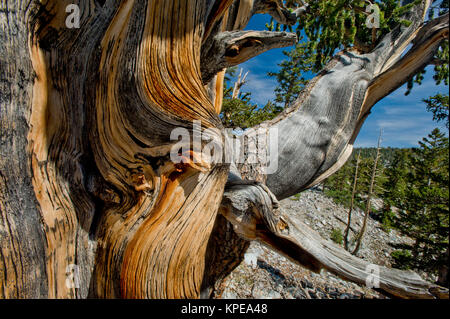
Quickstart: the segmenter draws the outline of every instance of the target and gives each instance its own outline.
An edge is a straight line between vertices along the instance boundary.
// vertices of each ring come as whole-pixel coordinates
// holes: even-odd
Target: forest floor
[[[342,280],[324,270],[319,274],[314,273],[294,263],[275,252],[256,242],[252,242],[246,254],[245,259],[233,272],[228,275],[216,291],[215,298],[228,299],[334,299],[388,298],[376,291],[367,287]],[[301,220],[319,233],[324,238],[329,240],[333,229],[339,229],[344,233],[349,209],[335,203],[332,199],[325,196],[320,190],[309,190],[280,202],[282,207],[288,214],[296,214]],[[357,256],[377,265],[392,266],[393,260],[389,253],[396,250],[395,246],[404,243],[412,243],[411,239],[400,234],[397,230],[392,230],[388,233],[382,230],[380,222],[368,217],[367,229]],[[349,238],[351,240],[361,227],[363,219],[363,211],[357,209],[353,211],[351,227]],[[428,275],[420,273],[423,277]]]

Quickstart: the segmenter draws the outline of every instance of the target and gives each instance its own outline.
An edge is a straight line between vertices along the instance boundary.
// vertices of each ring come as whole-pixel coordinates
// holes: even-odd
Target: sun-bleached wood
[[[296,33],[282,32],[258,31],[225,31],[216,35],[208,46],[204,45],[202,60],[202,68],[203,82],[207,83],[220,71],[226,68],[238,65],[254,57],[271,49],[291,46],[296,43],[297,37]]]
[[[170,150],[178,141],[169,139],[174,128],[182,128],[194,135],[193,121],[202,121],[201,132],[221,143],[223,129],[219,116],[222,100],[224,68],[240,63],[268,49],[295,43],[293,34],[243,30],[254,13],[269,13],[280,23],[292,23],[306,8],[291,13],[279,0],[231,0],[79,1],[80,28],[68,28],[66,24],[68,0],[29,1],[9,0],[0,2],[0,111],[0,289],[0,298],[193,298],[210,296],[213,285],[240,263],[251,239],[262,241],[313,271],[324,267],[350,280],[362,282],[365,263],[341,254],[338,248],[324,243],[307,228],[279,212],[277,201],[312,186],[341,167],[351,153],[353,141],[373,105],[433,60],[433,54],[441,40],[448,34],[448,21],[445,17],[423,23],[430,1],[424,1],[410,13],[411,25],[393,30],[372,52],[341,51],[311,83],[294,105],[264,126],[278,129],[280,153],[277,174],[262,175],[261,163],[244,163],[238,166],[204,161],[198,149],[193,147],[178,153],[183,161],[177,164],[170,160]],[[436,287],[404,273],[383,269],[382,289],[401,297],[425,297],[446,295]],[[67,284],[74,266],[79,286]],[[410,42],[413,48],[406,54],[401,55]]]
[[[339,246],[328,240],[323,239],[320,235],[296,217],[288,215],[282,210],[276,198],[265,185],[256,183],[252,185],[247,182],[243,181],[242,185],[236,182],[227,185],[220,211],[234,227],[234,231],[247,241],[256,240],[272,249],[277,251],[293,261],[315,272],[319,272],[324,269],[344,279],[365,285],[372,284],[377,288],[394,296],[405,298],[448,298],[448,290],[437,285],[426,282],[412,271],[403,271],[375,265],[354,256]]]

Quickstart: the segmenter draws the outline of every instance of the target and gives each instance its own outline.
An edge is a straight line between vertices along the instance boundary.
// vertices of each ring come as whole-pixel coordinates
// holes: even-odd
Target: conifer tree
[[[324,269],[344,279],[364,283],[370,275],[368,263],[325,241],[308,226],[298,221],[279,205],[279,201],[318,184],[346,163],[361,127],[376,103],[400,87],[425,67],[447,52],[444,47],[449,28],[448,14],[424,21],[432,1],[266,0],[117,0],[87,1],[57,0],[0,1],[0,216],[0,298],[195,298],[211,296],[215,287],[242,261],[250,241],[258,240],[314,272]],[[249,155],[238,168],[223,157],[213,162],[208,160],[213,145],[222,144],[226,132],[222,120],[224,69],[238,65],[268,50],[295,45],[296,33],[245,30],[253,15],[267,13],[306,38],[306,52],[300,63],[311,57],[316,75],[289,109],[265,126],[267,141],[276,140],[278,147],[278,170],[272,174],[264,170],[266,164]],[[415,273],[396,271],[380,265],[379,288],[391,295],[408,298],[448,297],[448,290],[419,279]],[[237,103],[238,111],[228,111],[233,125],[249,125],[245,112],[258,114],[259,106],[235,98],[229,103]],[[375,2],[381,7],[379,26],[367,26],[366,6]],[[253,140],[244,136],[236,143],[249,150]],[[448,68],[437,69],[437,81]],[[76,272],[77,283],[67,283]],[[183,131],[180,141],[173,133]],[[260,147],[265,156],[271,148]]]
[[[251,93],[242,90],[243,86],[247,83],[246,76],[242,76],[242,69],[237,78],[236,77],[236,68],[231,68],[226,71],[225,77],[222,109],[220,117],[224,126],[230,128],[237,128],[246,129],[266,120],[274,118],[282,109],[270,101],[269,101],[262,107],[260,107],[251,101]]]
[[[401,210],[396,220],[396,227],[415,240],[414,244],[402,250],[394,252],[393,256],[397,261],[397,265],[403,268],[417,268],[436,273],[443,267],[448,264],[448,255],[446,251],[449,241],[449,173],[448,169],[449,159],[449,139],[438,129],[434,129],[428,136],[419,142],[419,148],[414,149],[408,157],[411,164],[409,173],[406,177],[407,181],[405,186],[395,203]],[[396,185],[403,185],[403,182]]]
[[[386,166],[385,173],[386,178],[383,185],[384,191],[382,195],[384,203],[381,219],[385,230],[389,229],[393,226],[395,214],[394,210],[404,206],[407,200],[406,196],[406,192],[409,186],[408,177],[410,173],[410,164],[411,149],[399,149],[395,151],[392,161]]]
[[[293,102],[295,101],[300,93],[309,82],[306,78],[313,68],[313,60],[311,56],[305,58],[306,54],[306,46],[304,42],[301,42],[290,51],[283,51],[283,54],[288,58],[279,64],[280,70],[277,72],[268,72],[268,75],[276,78],[278,85],[274,90],[276,95],[275,102],[281,107],[286,108]]]
[[[435,95],[423,100],[427,105],[427,111],[428,111],[433,113],[433,119],[437,122],[444,122],[447,128],[449,128],[449,94],[437,94]]]

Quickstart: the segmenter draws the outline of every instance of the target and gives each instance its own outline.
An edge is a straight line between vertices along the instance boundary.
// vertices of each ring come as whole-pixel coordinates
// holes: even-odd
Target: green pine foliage
[[[401,210],[395,218],[395,227],[415,240],[414,245],[407,247],[393,255],[397,262],[398,266],[405,268],[418,268],[436,273],[442,265],[448,265],[448,257],[445,253],[449,243],[449,172],[448,168],[449,162],[449,139],[438,129],[434,129],[428,136],[419,142],[419,148],[414,149],[408,154],[407,159],[411,165],[408,173],[396,179],[402,180],[396,184],[406,184],[398,198],[392,197],[391,201]]]
[[[223,108],[220,116],[225,127],[245,129],[271,119],[294,102],[313,76],[319,72],[339,50],[351,50],[354,46],[365,51],[375,47],[383,36],[395,28],[408,25],[407,13],[420,0],[376,0],[370,2],[378,5],[380,16],[380,28],[367,28],[367,0],[306,0],[308,9],[295,26],[279,25],[272,20],[266,25],[267,29],[276,31],[287,30],[297,32],[299,43],[290,51],[285,51],[286,60],[279,64],[279,71],[267,73],[278,81],[275,91],[276,99],[261,107],[252,102],[250,92],[241,92],[237,98],[232,98],[232,84],[236,76],[236,68],[228,68],[225,80]],[[414,149],[382,148],[380,155],[373,197],[383,199],[383,207],[378,211],[372,208],[371,216],[381,221],[385,232],[395,228],[414,239],[415,245],[405,245],[392,253],[397,267],[419,269],[434,273],[448,263],[449,209],[448,137],[437,129],[419,143],[419,147]],[[357,152],[361,151],[354,205],[364,209],[376,152],[376,148],[355,149],[347,164],[323,182],[324,192],[338,203],[349,208],[350,204]],[[448,62],[449,58],[449,47],[448,40],[442,42],[435,56],[434,80],[437,84],[449,82]],[[449,128],[448,95],[438,94],[424,100],[435,121],[442,122]],[[435,0],[430,11],[430,20],[449,11],[448,1]],[[421,70],[408,82],[406,95],[410,92],[415,84],[421,84],[426,70]],[[330,239],[342,244],[342,231],[333,228]],[[296,0],[283,0],[286,6],[294,9],[302,4]]]
[[[236,72],[236,67],[227,69],[225,77],[223,102],[220,117],[224,126],[228,128],[239,128],[244,129],[252,127],[262,122],[273,118],[282,111],[282,108],[270,101],[263,107],[259,107],[258,105],[251,102],[251,92],[241,92],[237,98],[232,99],[232,93],[233,87],[231,83],[235,80]]]
[[[305,13],[298,19],[298,23],[294,27],[276,24],[273,19],[265,26],[269,30],[276,31],[287,30],[296,32],[299,38],[299,43],[287,56],[289,62],[282,64],[280,74],[284,82],[292,83],[293,87],[297,79],[319,72],[338,51],[349,49],[355,46],[371,49],[377,45],[382,37],[397,27],[407,26],[411,23],[405,18],[412,7],[418,4],[420,0],[405,1],[399,0],[380,0],[371,2],[377,6],[379,15],[379,28],[368,28],[367,23],[368,15],[374,13],[376,9],[368,9],[369,2],[364,0],[308,0],[303,1],[287,0],[284,4],[293,10],[302,5],[301,1],[309,5]],[[448,65],[449,55],[448,40],[444,40],[435,55],[435,59],[443,62],[436,65],[434,69],[434,78],[437,84],[443,82],[448,85],[449,78]],[[445,14],[450,8],[447,0],[434,0],[429,16],[430,19]],[[425,70],[421,70],[408,82],[406,96],[410,93],[415,83],[421,85],[424,78]],[[283,77],[288,65],[299,69],[292,72],[299,75],[294,81],[290,82],[290,72]],[[286,88],[290,86],[279,81],[278,91],[291,93]]]
[[[331,232],[330,239],[334,241],[334,242],[338,244],[342,244],[343,242],[343,236],[342,231],[338,228],[333,228]]]
[[[389,148],[381,149],[380,158],[380,169],[377,173],[376,186],[374,196],[383,200],[383,207],[378,211],[373,211],[372,217],[382,222],[382,226],[385,231],[396,229],[414,240],[414,245],[403,245],[391,255],[395,261],[395,266],[399,268],[424,270],[436,274],[448,264],[449,228],[449,140],[448,135],[436,128],[429,135],[418,142],[419,147],[403,149]],[[336,173],[323,182],[325,193],[339,203],[349,207],[351,195],[351,183],[355,169],[356,155],[359,151],[361,155],[355,201],[355,206],[363,208],[364,202],[363,198],[367,191],[370,169],[376,153],[376,148],[365,148],[360,150],[356,149],[347,163]],[[448,129],[448,95],[438,94],[423,101],[427,104],[427,110],[433,113],[433,119],[438,122],[444,121]]]
[[[447,38],[446,40],[442,41],[435,55],[435,60],[443,62],[441,63],[437,63],[434,68],[434,73],[433,77],[437,85],[441,84],[443,81],[445,85],[449,85],[449,68],[448,64],[449,58],[449,42]],[[429,12],[429,19],[433,19],[437,16],[443,15],[449,11],[449,0],[434,0],[431,8]],[[422,70],[407,82],[407,90],[404,95],[409,95],[415,83],[421,85],[424,78],[425,70]]]
[[[449,68],[448,64],[449,58],[449,42],[447,38],[446,40],[442,42],[435,57],[439,60],[444,61],[444,64],[436,65],[434,69],[435,73],[434,78],[439,85],[443,80],[445,85],[449,85]],[[433,19],[437,16],[443,15],[449,11],[449,0],[443,0],[441,1],[433,1],[434,6],[429,12],[429,19]]]
[[[304,42],[298,44],[292,51],[283,51],[283,53],[287,58],[278,65],[280,68],[278,72],[268,72],[268,75],[276,78],[278,85],[275,89],[275,103],[281,107],[285,108],[291,105],[297,98],[300,93],[309,82],[305,77],[305,75],[313,70],[314,64],[314,60],[310,57],[306,60],[300,60],[305,58],[306,45]]]
[[[395,218],[394,207],[405,205],[407,201],[406,194],[409,185],[407,181],[410,173],[410,165],[411,167],[410,158],[412,153],[412,149],[398,149],[395,153],[391,162],[387,166],[385,170],[385,178],[383,198],[384,204],[381,214],[380,213],[384,231],[389,231],[394,225]]]
[[[234,99],[228,98],[224,98],[221,115],[222,122],[225,127],[232,128],[239,128],[244,129],[252,127],[264,121],[272,119],[280,112],[280,108],[270,101],[263,107],[259,109],[258,105],[250,103],[249,95],[243,97]]]
[[[441,266],[448,264],[448,256],[446,252],[449,242],[449,138],[438,129],[434,129],[427,137],[421,140],[418,148],[401,149],[387,148],[381,149],[380,169],[377,173],[374,196],[383,199],[384,206],[378,211],[373,210],[372,217],[381,221],[385,232],[395,228],[415,241],[414,245],[404,245],[392,253],[396,267],[407,269],[420,269],[436,274]],[[356,155],[360,150],[356,149],[351,158],[337,173],[329,177],[324,183],[324,192],[338,203],[349,207]],[[361,149],[361,157],[354,205],[363,209],[373,163],[375,148]]]
[[[412,7],[418,4],[421,0],[379,0],[370,2],[365,0],[283,0],[285,6],[293,10],[306,3],[309,7],[294,26],[281,25],[272,20],[266,26],[267,30],[277,31],[286,30],[296,32],[299,39],[298,44],[290,51],[285,51],[286,60],[279,64],[279,71],[267,73],[276,79],[278,84],[275,90],[275,101],[269,101],[263,107],[251,102],[251,94],[247,92],[240,95],[238,99],[230,99],[232,87],[225,87],[225,93],[221,117],[225,126],[247,128],[273,118],[285,108],[292,105],[312,77],[320,71],[338,51],[351,49],[353,47],[372,49],[377,45],[382,37],[395,28],[408,25],[409,21],[405,18]],[[448,62],[449,56],[448,39],[441,43],[434,60],[442,62],[436,64],[433,76],[437,84],[444,82],[447,86],[449,81]],[[429,19],[448,13],[448,1],[434,0]],[[368,15],[373,14],[375,9],[367,10],[369,3],[376,4],[379,10],[379,28],[368,28],[367,23]],[[415,84],[421,84],[426,70],[421,70],[408,82],[406,94],[410,92]],[[227,69],[226,84],[230,83],[236,72],[236,68]]]
[[[375,10],[366,10],[369,2],[364,0],[310,0],[308,1],[302,1],[308,4],[308,8],[305,14],[301,16],[294,28],[300,38],[304,39],[305,43],[300,42],[299,46],[304,46],[304,60],[314,59],[314,72],[320,71],[323,67],[337,51],[352,47],[356,41],[370,47],[374,47],[378,42],[381,37],[400,25],[408,25],[409,21],[404,18],[405,14],[414,6],[418,4],[420,0],[415,0],[403,6],[401,0],[393,0],[373,1],[377,6],[379,10],[379,27],[375,29],[369,29],[366,24],[368,14],[373,13]],[[290,26],[281,26],[272,20],[266,27],[270,30],[287,30]],[[287,6],[293,9],[301,5],[298,1],[284,1]]]
[[[447,128],[449,128],[449,94],[437,94],[435,95],[423,100],[427,105],[427,111],[432,112],[433,114],[433,119],[437,122],[444,122]]]
[[[355,194],[354,203],[355,207],[365,209],[366,197],[369,189],[371,176],[376,152],[376,148],[356,148],[353,152],[351,157],[345,165],[337,172],[328,178],[323,183],[325,194],[333,199],[337,203],[349,208],[350,206],[354,175],[356,163],[356,157],[359,151],[361,151],[361,155],[358,172],[358,181]],[[392,156],[395,149],[391,148],[382,148],[380,151],[380,157],[376,174],[373,193],[375,197],[379,197],[384,191],[383,187],[386,176],[384,173],[384,168]]]

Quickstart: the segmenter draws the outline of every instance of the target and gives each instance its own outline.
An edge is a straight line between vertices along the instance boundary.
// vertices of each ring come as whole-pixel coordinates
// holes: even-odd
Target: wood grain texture
[[[202,54],[202,70],[203,82],[207,83],[219,72],[227,68],[238,65],[254,57],[271,49],[285,47],[294,45],[298,39],[296,33],[282,32],[260,31],[225,31],[216,35],[205,51],[205,45]]]
[[[225,218],[233,224],[235,232],[246,240],[256,240],[272,249],[277,251],[294,262],[312,271],[319,273],[322,268],[344,279],[352,281],[363,285],[372,284],[377,288],[394,296],[404,298],[449,298],[448,289],[429,283],[412,271],[404,271],[375,265],[354,256],[339,246],[329,240],[325,240],[316,232],[296,217],[288,215],[282,211],[276,198],[264,184],[250,184],[243,180],[241,185],[237,182],[227,185],[220,211]]]
[[[27,96],[30,130],[24,129],[22,138],[29,140],[24,155],[30,158],[30,174],[34,191],[30,198],[39,210],[32,225],[39,228],[34,234],[38,247],[36,261],[26,247],[24,261],[5,252],[2,273],[8,279],[2,283],[4,296],[71,298],[92,296],[137,298],[150,297],[194,297],[199,296],[203,273],[205,251],[214,222],[227,174],[227,165],[215,167],[191,162],[198,155],[187,153],[185,164],[175,165],[169,159],[170,148],[175,142],[170,140],[170,131],[177,126],[192,129],[192,120],[201,120],[204,128],[222,128],[214,107],[203,85],[200,72],[200,50],[206,19],[202,12],[209,7],[202,1],[153,1],[149,2],[121,1],[108,1],[103,5],[89,0],[80,4],[81,24],[79,29],[68,29],[65,24],[67,1],[31,2],[27,8],[29,13],[23,21],[23,36],[29,39],[29,48],[24,56],[31,74],[35,73],[34,84],[30,79]],[[67,268],[76,264],[81,285],[78,289],[66,286]],[[20,286],[10,271],[21,277],[33,279],[41,288],[32,292]],[[147,231],[159,234],[168,224],[175,228],[158,245]],[[7,251],[12,252],[18,243],[3,241],[18,238],[13,228],[2,240]],[[14,270],[14,264],[39,263],[38,256],[42,265],[36,269],[28,268],[23,274]],[[156,272],[151,268],[136,284],[134,270],[143,274],[152,260],[160,265]],[[2,197],[2,215],[11,220],[7,200]],[[160,284],[156,292],[145,285],[150,282]],[[175,245],[181,237],[186,246]],[[8,222],[19,230],[27,224],[16,225]],[[199,197],[199,193],[210,193],[210,197]],[[189,236],[196,236],[189,246]],[[10,54],[1,56],[10,60]],[[159,256],[173,256],[166,259]]]
[[[432,60],[435,51],[448,32],[448,17],[444,16],[423,25],[423,20],[430,4],[430,1],[424,1],[410,12],[407,18],[412,21],[410,26],[397,28],[383,38],[373,52],[361,53],[356,50],[344,51],[337,54],[317,77],[311,80],[294,104],[273,120],[263,123],[259,126],[277,130],[279,155],[278,160],[278,169],[276,173],[267,175],[266,182],[271,191],[281,200],[319,183],[343,166],[351,154],[354,141],[371,109],[379,100],[406,82]],[[258,171],[258,163],[245,163],[240,167],[247,171]],[[401,55],[410,43],[415,43],[414,49],[400,59]],[[244,139],[240,144],[245,144]]]
[[[46,245],[45,234],[41,224],[41,218],[38,203],[35,197],[32,182],[32,173],[29,167],[29,155],[27,151],[27,135],[29,128],[29,117],[33,87],[34,75],[27,48],[28,33],[25,15],[27,2],[23,1],[11,2],[1,1],[0,6],[0,160],[0,298],[42,298],[48,295],[48,287],[46,273]]]
[[[261,124],[259,128],[276,129],[278,137],[278,169],[275,174],[264,175],[262,168],[266,163],[248,161],[238,166],[242,176],[246,180],[254,180],[266,183],[271,192],[280,200],[319,183],[343,166],[351,154],[354,140],[374,104],[392,90],[407,82],[409,78],[431,61],[434,53],[440,42],[448,32],[448,20],[445,16],[424,25],[423,20],[430,2],[424,1],[407,15],[414,22],[408,27],[399,27],[386,36],[375,50],[369,53],[354,51],[339,53],[316,78],[312,80],[292,107],[273,120]],[[225,192],[222,213],[234,226],[234,230],[245,240],[259,240],[282,252],[293,260],[311,269],[326,268],[349,280],[363,283],[368,274],[363,269],[366,265],[361,260],[349,258],[335,246],[332,252],[320,249],[325,245],[320,237],[311,235],[312,230],[301,224],[291,223],[285,228],[297,229],[296,239],[289,242],[278,239],[276,228],[258,232],[258,226],[274,218],[267,215],[271,210],[271,205],[260,192],[256,195],[255,190],[244,184],[234,192],[227,188]],[[415,274],[403,274],[383,268],[385,282],[382,289],[398,297],[409,298],[441,297],[448,298],[448,292],[423,281]],[[412,41],[416,44],[410,52],[400,59],[401,54]],[[243,137],[240,143],[245,146],[248,140]],[[355,268],[359,269],[357,275],[350,270]],[[311,234],[310,242],[305,234]],[[376,89],[381,86],[385,89]]]
[[[268,132],[270,128],[278,129],[280,153],[277,173],[265,176],[260,163],[245,163],[241,166],[205,162],[198,149],[191,147],[179,153],[183,163],[172,163],[169,152],[176,141],[169,139],[173,128],[184,128],[193,137],[193,120],[202,121],[202,131],[219,143],[223,143],[223,129],[219,117],[222,101],[224,68],[240,63],[268,49],[294,43],[294,36],[287,33],[241,32],[254,13],[269,13],[279,22],[292,24],[301,11],[290,13],[279,0],[164,0],[144,1],[132,0],[80,1],[80,28],[68,28],[66,24],[68,0],[29,1],[7,0],[0,3],[0,146],[0,298],[194,298],[210,296],[214,285],[241,262],[250,240],[259,240],[314,271],[324,267],[350,280],[362,282],[365,264],[347,257],[278,210],[277,201],[315,184],[341,167],[351,153],[353,141],[375,102],[403,83],[430,60],[437,45],[448,33],[448,21],[443,18],[422,24],[429,1],[425,1],[408,15],[414,22],[408,27],[399,28],[387,35],[373,52],[342,52],[312,81],[296,103],[277,118],[258,127]],[[386,278],[381,289],[402,297],[446,296],[439,287],[431,286],[412,275],[383,270]],[[72,266],[76,266],[78,287],[67,284]],[[408,43],[414,43],[410,53],[401,56]]]
[[[186,164],[174,165],[167,156],[174,142],[168,139],[173,128],[182,127],[192,130],[192,120],[201,120],[204,128],[222,127],[202,82],[199,65],[204,16],[195,14],[203,9],[202,2],[196,1],[154,1],[147,4],[127,2],[121,7],[102,40],[102,53],[99,73],[101,86],[97,87],[93,137],[96,163],[103,177],[121,193],[121,204],[105,210],[99,224],[97,235],[99,240],[94,278],[91,295],[96,297],[153,298],[193,298],[199,296],[203,273],[205,251],[214,222],[227,172],[226,166],[214,168],[193,164],[192,159],[196,154],[186,154]],[[132,59],[133,70],[122,70],[116,67],[130,62],[129,52],[138,52]],[[136,36],[134,29],[142,30],[141,37]]]

